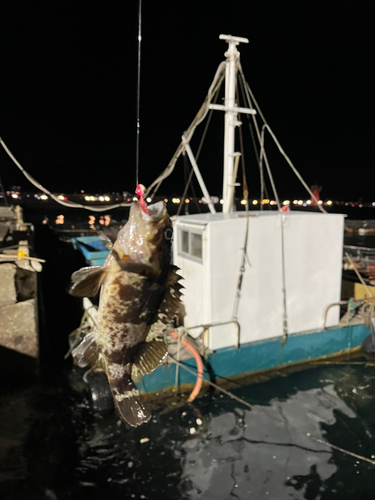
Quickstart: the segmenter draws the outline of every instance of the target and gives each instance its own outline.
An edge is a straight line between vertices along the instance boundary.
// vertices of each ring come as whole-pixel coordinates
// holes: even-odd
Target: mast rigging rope
[[[262,132],[264,134],[263,130],[267,129],[275,143],[280,152],[304,187],[311,197],[315,202],[319,209],[323,213],[327,213],[325,209],[320,205],[319,206],[318,201],[312,191],[308,186],[290,159],[286,154],[266,120],[252,92],[250,87],[245,78],[241,65],[238,61],[238,68],[241,76],[243,80],[248,101],[251,107],[251,98],[254,103],[258,113],[263,121]],[[254,124],[256,128],[258,137],[260,143],[262,143],[260,134],[258,126],[256,120],[255,115],[253,115]],[[266,165],[268,171],[270,171],[266,154],[263,151],[263,157],[265,161]]]
[[[211,109],[208,115],[207,121],[201,139],[197,152],[195,156],[197,163],[199,158],[201,151],[207,132],[208,128],[210,124],[214,109]],[[179,216],[190,184],[194,173],[194,169],[192,167],[189,176],[185,186],[184,193],[181,199],[181,201],[176,215]],[[221,85],[217,87],[216,94],[212,101],[215,105],[218,98]],[[192,188],[194,198],[196,198],[194,191],[193,183]],[[197,205],[199,213],[201,208]]]
[[[182,140],[165,170],[157,177],[147,189],[144,195],[154,197],[162,182],[166,178],[173,172],[177,160],[185,149],[185,143],[190,141],[197,127],[205,118],[209,110],[209,105],[219,89],[224,78],[225,68],[225,62],[223,61],[219,66],[216,72],[213,80],[206,97],[197,114],[187,130],[184,134],[184,140]],[[154,187],[154,189],[151,195],[149,194]]]

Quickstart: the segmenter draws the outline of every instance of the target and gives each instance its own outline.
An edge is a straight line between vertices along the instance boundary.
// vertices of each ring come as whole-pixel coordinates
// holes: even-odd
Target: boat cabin
[[[202,334],[203,325],[207,325],[206,346],[213,350],[245,343],[264,340],[289,334],[320,329],[324,309],[330,304],[340,301],[342,264],[344,215],[295,212],[284,213],[265,211],[239,212],[191,215],[177,218],[174,225],[174,263],[181,269],[180,273],[186,280],[183,301],[186,312],[184,324],[193,337]],[[339,307],[333,307],[328,312],[326,326],[338,325],[339,320]],[[241,288],[239,291],[239,280],[244,248],[246,252]],[[236,320],[239,325],[240,331],[238,340]]]

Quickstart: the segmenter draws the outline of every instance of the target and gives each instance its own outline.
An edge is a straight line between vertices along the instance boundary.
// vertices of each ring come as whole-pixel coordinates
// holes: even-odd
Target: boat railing
[[[192,326],[185,329],[189,330],[193,330],[199,328],[203,329],[199,336],[203,336],[203,342],[205,346],[208,346],[208,334],[209,328],[229,324],[233,324],[235,327],[235,342],[234,344],[235,348],[239,348],[240,340],[240,326],[238,321],[234,320],[230,320],[228,321],[221,321],[202,324]]]
[[[323,331],[327,329],[326,323],[329,310],[333,307],[347,305],[347,312],[340,318],[339,325],[340,327],[352,325],[365,324],[368,329],[370,324],[370,323],[375,317],[375,297],[368,297],[358,300],[352,299],[337,302],[327,305],[323,312],[321,323],[321,330]]]
[[[323,312],[321,323],[321,330],[323,330],[323,331],[327,329],[326,324],[327,316],[329,311],[332,307],[339,306],[347,305],[348,303],[348,301],[338,301],[340,302],[335,302],[330,304],[326,306]]]

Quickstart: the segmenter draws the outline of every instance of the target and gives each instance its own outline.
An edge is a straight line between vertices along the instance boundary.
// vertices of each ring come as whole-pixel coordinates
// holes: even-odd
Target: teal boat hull
[[[331,328],[324,331],[316,331],[289,335],[284,344],[281,338],[268,339],[263,341],[243,344],[237,349],[233,347],[218,350],[208,356],[207,362],[216,378],[235,378],[306,362],[347,352],[356,347],[360,346],[363,341],[371,332],[363,324],[344,327]],[[176,372],[176,364],[164,364],[150,374],[144,377],[138,385],[140,390],[144,393],[153,393],[175,388]],[[179,385],[193,385],[197,377],[180,368],[178,379]],[[186,366],[196,372],[196,364],[193,358],[183,362]],[[207,369],[204,369],[204,379],[210,379]]]

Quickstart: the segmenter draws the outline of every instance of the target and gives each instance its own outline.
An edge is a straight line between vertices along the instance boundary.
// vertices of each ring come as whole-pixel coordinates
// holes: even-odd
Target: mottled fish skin
[[[131,425],[136,426],[148,421],[151,415],[144,406],[141,396],[132,379],[132,365],[146,339],[151,327],[160,317],[159,311],[168,290],[168,284],[174,281],[170,279],[172,271],[171,260],[171,247],[172,225],[165,207],[162,202],[149,207],[149,214],[144,213],[137,202],[132,205],[127,223],[120,232],[111,252],[103,267],[102,283],[99,305],[99,320],[96,340],[116,405],[123,419]],[[179,290],[171,290],[173,300]],[[78,276],[86,276],[89,272],[82,271]],[[77,286],[85,289],[84,285],[78,283]]]

